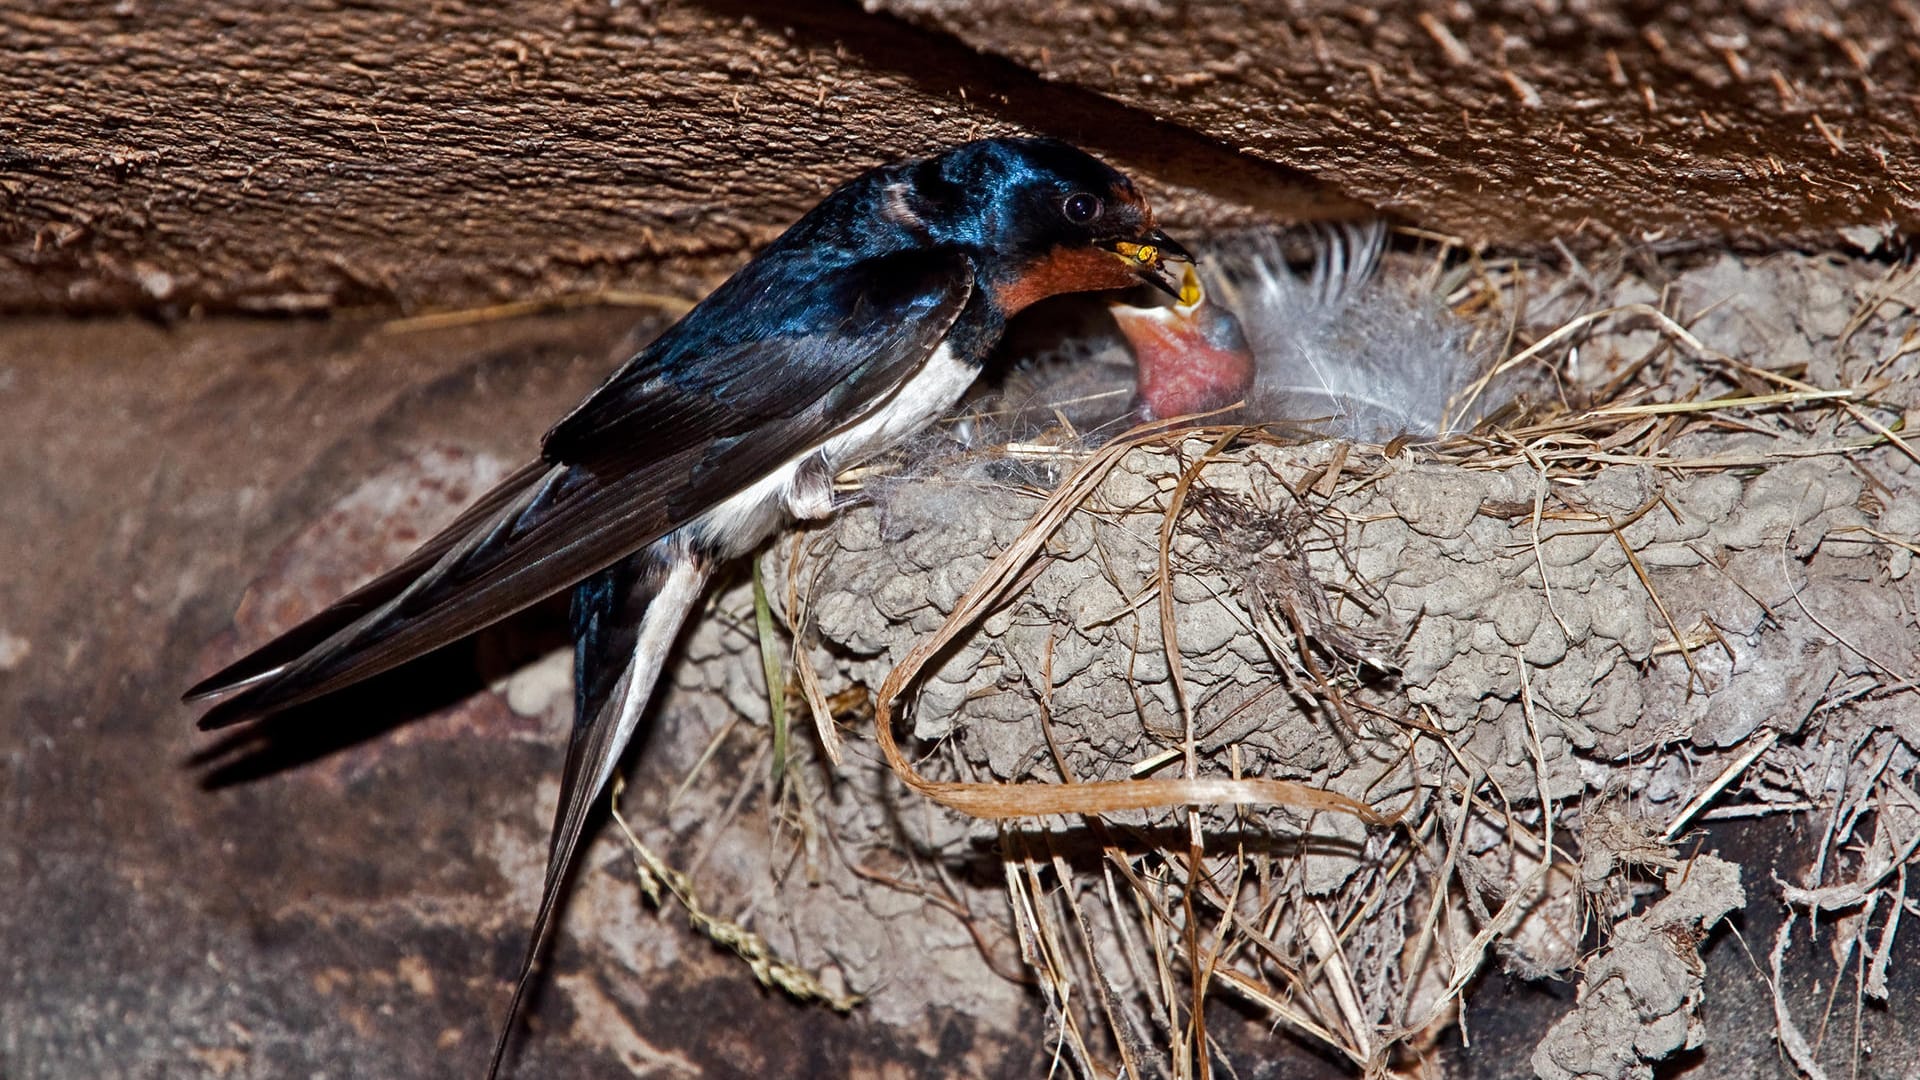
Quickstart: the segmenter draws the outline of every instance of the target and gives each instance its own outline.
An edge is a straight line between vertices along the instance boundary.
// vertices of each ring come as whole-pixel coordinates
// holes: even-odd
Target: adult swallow
[[[1050,140],[999,138],[968,143],[933,156],[873,169],[837,189],[671,328],[629,360],[543,437],[539,457],[488,493],[398,566],[189,690],[186,701],[220,700],[199,721],[207,729],[253,720],[325,695],[411,660],[575,585],[576,706],[538,914],[487,1075],[496,1075],[590,809],[606,787],[660,676],[667,654],[717,563],[752,551],[789,518],[818,518],[833,510],[833,476],[925,426],[957,402],[1014,313],[1054,294],[1124,288],[1144,280],[1173,295],[1163,259],[1192,259],[1157,228],[1151,210],[1127,177],[1075,148]]]

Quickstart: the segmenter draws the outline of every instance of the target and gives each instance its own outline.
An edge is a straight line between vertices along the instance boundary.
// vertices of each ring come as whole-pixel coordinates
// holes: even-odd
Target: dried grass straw
[[[1055,532],[1097,488],[1116,465],[1137,447],[1175,444],[1199,435],[1231,440],[1242,428],[1168,430],[1163,423],[1140,427],[1093,453],[1044,503],[1021,533],[958,600],[940,628],[917,644],[887,676],[875,696],[876,737],[891,769],[912,789],[937,803],[983,819],[1004,819],[1065,814],[1094,814],[1175,806],[1275,804],[1350,814],[1379,827],[1396,819],[1352,798],[1298,783],[1267,778],[1190,777],[1173,779],[1017,784],[939,781],[922,776],[900,750],[892,731],[898,702],[933,657],[995,608],[1017,595],[1027,576],[1025,571]],[[1169,636],[1166,649],[1177,673],[1177,642]],[[1171,595],[1163,580],[1162,598]],[[1168,515],[1177,514],[1177,500]]]

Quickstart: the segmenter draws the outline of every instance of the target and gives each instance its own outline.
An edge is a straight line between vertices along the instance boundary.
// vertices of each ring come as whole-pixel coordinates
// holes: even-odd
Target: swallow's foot
[[[819,456],[815,455],[801,462],[796,468],[787,497],[787,508],[792,515],[801,520],[822,520],[832,515],[838,508],[833,488],[833,477],[826,464]]]

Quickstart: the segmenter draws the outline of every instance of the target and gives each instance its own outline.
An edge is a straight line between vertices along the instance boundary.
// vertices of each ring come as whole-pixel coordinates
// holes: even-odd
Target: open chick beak
[[[1181,291],[1165,268],[1165,262],[1170,259],[1192,265],[1196,261],[1190,252],[1157,228],[1137,240],[1115,242],[1112,246],[1113,251],[1128,262],[1134,271],[1141,279],[1177,300],[1181,299]]]
[[[1248,396],[1257,374],[1257,363],[1238,320],[1224,306],[1210,302],[1189,262],[1172,306],[1147,308],[1113,305],[1112,313],[1135,358],[1138,390],[1136,407],[1141,419],[1161,419],[1216,411]]]

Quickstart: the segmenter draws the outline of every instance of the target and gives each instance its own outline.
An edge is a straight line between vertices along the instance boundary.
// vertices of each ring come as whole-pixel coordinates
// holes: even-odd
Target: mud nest
[[[1430,1065],[1488,970],[1577,989],[1550,1029],[1532,1033],[1531,1068],[1545,1078],[1651,1076],[1653,1064],[1700,1043],[1715,992],[1701,950],[1731,911],[1770,906],[1772,939],[1744,942],[1772,995],[1776,1052],[1808,1074],[1913,1053],[1887,1021],[1907,863],[1920,843],[1920,729],[1913,724],[1920,460],[1901,432],[1920,385],[1920,272],[1866,261],[1788,256],[1602,267],[1464,263],[1445,250],[1392,265],[1493,346],[1502,378],[1522,377],[1522,400],[1467,435],[1387,447],[1289,439],[1231,426],[1142,434],[1098,447],[1073,439],[882,463],[849,482],[872,498],[763,556],[764,585],[735,587],[695,636],[670,709],[705,716],[674,740],[683,763],[778,714],[794,732],[781,785],[768,787],[766,738],[701,849],[719,851],[721,829],[750,838],[708,876],[792,969],[821,978],[819,993],[904,1024],[934,1008],[1017,1028],[1030,981],[1046,1004],[1045,1042],[1085,1075],[1194,1075],[1272,1057],[1291,1038],[1374,1076]],[[947,809],[921,793],[1000,783],[1011,798],[1096,782],[1187,777],[1291,782],[1303,798],[1026,817]],[[1786,858],[1769,864],[1719,850],[1731,830],[1778,818],[1798,824]],[[881,718],[903,742],[902,785],[869,735],[879,689]],[[1796,958],[1825,969],[1826,989],[1782,978]],[[662,846],[691,824],[684,807],[649,834]],[[767,795],[768,819],[737,815],[749,794]]]

